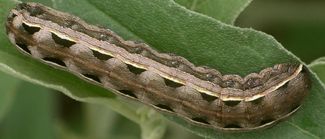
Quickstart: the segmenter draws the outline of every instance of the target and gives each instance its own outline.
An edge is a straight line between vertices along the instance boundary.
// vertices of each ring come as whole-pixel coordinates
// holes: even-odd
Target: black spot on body
[[[41,28],[37,27],[30,26],[24,23],[22,23],[22,26],[25,31],[31,35],[39,31],[40,31]]]
[[[173,109],[166,105],[162,104],[159,104],[155,105],[155,106],[161,109],[166,110],[172,112],[174,112]]]
[[[20,39],[16,38],[15,40],[16,44],[16,47],[17,45],[20,49],[29,54],[31,54],[31,52],[28,48],[28,47],[27,43]]]
[[[240,125],[236,124],[229,124],[224,127],[225,128],[242,128]]]
[[[44,60],[55,64],[56,64],[60,66],[66,67],[66,64],[61,60],[56,58],[50,57],[41,58]]]
[[[276,119],[270,118],[269,119],[265,119],[260,122],[260,125],[264,125],[272,122]]]
[[[252,101],[251,102],[251,103],[256,105],[261,104],[262,100],[263,102],[264,97],[261,97]]]
[[[94,56],[100,60],[106,61],[107,60],[112,58],[114,58],[108,55],[104,54],[103,54],[97,51],[92,50]]]
[[[50,33],[52,34],[52,38],[55,42],[56,43],[61,45],[65,47],[69,47],[77,43],[74,42],[66,39],[61,38],[57,35],[54,33]]]
[[[206,94],[201,92],[202,93],[200,93],[203,99],[209,102],[211,102],[217,99],[218,99],[218,97]]]
[[[179,87],[184,86],[183,84],[175,82],[175,81],[170,80],[166,78],[164,78],[164,81],[167,86],[175,88]]]
[[[90,80],[94,81],[98,83],[102,83],[101,82],[98,76],[90,74],[82,74],[84,77]]]
[[[144,69],[135,67],[135,66],[128,64],[127,65],[127,66],[130,72],[134,73],[135,74],[140,74],[145,71],[147,70]]]
[[[292,106],[290,112],[294,111],[300,107],[300,104],[299,104]]]
[[[133,98],[137,98],[137,97],[132,91],[128,90],[117,90],[120,92],[125,95]]]
[[[224,101],[224,104],[228,106],[233,107],[239,104],[241,101]]]
[[[206,124],[210,124],[207,120],[206,118],[202,117],[194,117],[196,118],[192,118],[192,120],[200,123]]]

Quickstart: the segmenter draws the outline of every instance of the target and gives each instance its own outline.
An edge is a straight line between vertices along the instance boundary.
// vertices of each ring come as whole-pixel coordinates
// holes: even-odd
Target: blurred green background
[[[0,90],[4,97],[0,97],[0,101],[7,102],[0,106],[0,139],[53,139],[57,138],[66,139],[86,139],[90,138],[103,139],[140,139],[140,128],[135,124],[104,107],[96,105],[80,103],[69,98],[61,93],[28,83],[14,79],[10,76],[0,73]],[[320,57],[325,55],[325,0],[256,0],[241,14],[235,24],[240,27],[251,28],[262,31],[275,37],[281,44],[308,64],[312,61]],[[199,139],[201,138],[170,122],[165,138],[170,139],[186,138],[187,139]]]
[[[308,64],[312,61],[322,56],[324,56],[325,52],[325,2],[324,0],[256,0],[251,3],[242,13],[237,20],[235,24],[241,27],[251,27],[257,30],[262,31],[275,37],[282,45],[304,61],[304,62]]]

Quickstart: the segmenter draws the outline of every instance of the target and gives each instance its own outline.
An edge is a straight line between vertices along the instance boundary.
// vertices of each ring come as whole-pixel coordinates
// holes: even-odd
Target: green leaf
[[[252,0],[176,0],[174,1],[186,7],[187,9],[204,14],[211,17],[228,24],[234,24],[234,23],[236,19],[243,10],[250,4]]]
[[[20,84],[20,80],[19,80],[1,72],[0,73],[0,122],[6,114],[10,108],[13,100],[14,100],[16,89],[19,85]]]
[[[161,52],[172,53],[185,57],[196,65],[205,65],[216,68],[224,74],[238,74],[243,76],[252,72],[256,72],[279,63],[300,63],[299,59],[286,50],[272,37],[263,33],[250,29],[244,29],[228,25],[203,15],[195,13],[182,7],[170,0],[114,0],[64,1],[40,1],[58,9],[75,14],[92,23],[95,23],[110,28],[126,39],[142,40]],[[103,103],[107,106],[121,113],[136,122],[140,123],[141,117],[128,107],[121,106],[120,101],[115,98],[113,94],[101,88],[87,83],[70,74],[50,67],[42,64],[32,59],[21,55],[10,45],[5,37],[3,32],[1,32],[0,40],[4,46],[0,48],[0,69],[19,77],[59,90],[76,99],[91,102]],[[325,136],[323,130],[325,123],[324,115],[325,111],[322,106],[324,98],[324,89],[314,74],[311,74],[312,86],[310,93],[301,109],[293,116],[288,120],[279,124],[271,129],[242,133],[236,133],[230,134],[219,132],[209,129],[191,126],[183,120],[173,116],[166,116],[170,119],[177,122],[191,131],[208,138],[234,138],[238,137],[245,138],[305,138],[321,138]]]
[[[83,105],[86,111],[86,124],[87,136],[85,136],[89,139],[117,139],[121,138],[126,139],[135,139],[140,138],[140,129],[138,125],[133,122],[131,122],[124,117],[109,109],[108,108],[101,105],[90,104],[86,104],[84,105]],[[120,130],[123,129],[128,129],[126,134],[125,130]],[[128,130],[131,129],[133,130]]]
[[[18,52],[9,42],[5,33],[4,28],[0,28],[0,42],[4,45],[0,49],[0,70],[7,73],[19,78],[47,87],[60,91],[72,98],[79,101],[93,103],[102,104],[106,106],[131,120],[139,124],[140,124],[140,115],[136,113],[136,109],[133,104],[129,104],[129,102],[124,101],[116,99],[116,96],[108,90],[94,85],[82,80],[75,76],[65,71],[59,70],[43,64],[37,61]],[[64,8],[67,4],[69,2],[76,7],[80,6],[78,9],[79,14],[82,14],[90,19],[93,17],[97,17],[97,15],[103,15],[102,11],[97,10],[85,1],[78,2],[72,1],[68,1],[64,3],[53,3],[53,5],[61,6]],[[11,1],[5,1],[0,3],[0,5],[7,5],[0,9],[0,17],[6,17],[8,13],[10,8],[13,8],[15,4]],[[119,28],[121,34],[128,34],[124,36],[132,36],[133,38],[137,38],[131,33],[127,33],[123,27]],[[93,14],[87,15],[83,14],[83,10],[88,10],[93,11]],[[112,20],[106,18],[107,22],[108,20],[110,24],[114,29],[115,24]],[[6,18],[1,18],[0,23],[4,24]],[[48,4],[52,2],[44,0],[40,2],[43,3]],[[99,21],[99,19],[95,19],[91,21]],[[106,20],[100,20],[103,22]]]
[[[141,116],[141,121],[140,119],[141,125],[142,134],[141,135],[142,139],[158,139],[163,138],[166,128],[166,124],[163,118],[159,116],[157,118],[156,111],[149,109],[145,107],[146,108],[139,109],[138,112]],[[160,126],[157,126],[158,125]]]
[[[318,76],[323,83],[325,83],[325,57],[321,57],[323,58],[320,58],[314,61],[310,64],[309,63],[309,68],[311,68]]]
[[[55,139],[55,133],[54,126],[55,120],[54,116],[55,110],[54,104],[53,93],[51,94],[49,90],[43,87],[34,85],[30,83],[25,82],[21,82],[15,91],[16,93],[14,102],[12,106],[12,109],[8,111],[8,113],[3,122],[1,122],[0,139],[20,139],[24,138],[29,139]]]
[[[43,64],[37,61],[18,52],[9,42],[5,32],[4,28],[0,28],[0,41],[3,47],[0,48],[0,70],[16,77],[60,91],[72,98],[78,100],[78,101],[89,102],[104,103],[112,109],[118,111],[123,115],[136,122],[139,117],[137,118],[134,110],[132,110],[119,101],[117,101],[115,95],[111,93],[105,89],[88,83],[69,73],[65,71],[59,70]],[[0,3],[2,5],[7,5],[0,9],[0,13],[1,17],[6,17],[10,9],[14,7],[15,4],[11,1],[5,1]],[[3,26],[6,18],[1,18],[0,22]],[[84,4],[79,6],[85,6]],[[80,7],[79,9],[85,9]]]

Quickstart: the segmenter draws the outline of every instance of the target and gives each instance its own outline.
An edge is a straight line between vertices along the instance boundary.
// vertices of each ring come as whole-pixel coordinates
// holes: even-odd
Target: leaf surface
[[[224,74],[237,74],[244,76],[252,72],[258,72],[262,69],[281,63],[300,63],[300,60],[282,47],[273,37],[261,32],[255,30],[240,28],[228,25],[206,16],[191,11],[177,4],[171,0],[115,0],[61,1],[56,1],[38,0],[42,3],[78,16],[94,24],[98,24],[110,28],[127,40],[141,40],[153,47],[161,52],[172,53],[185,57],[196,65],[205,65],[217,69]],[[1,35],[0,39],[2,46],[0,49],[0,69],[14,75],[64,92],[68,95],[78,100],[91,100],[91,102],[102,102],[117,111],[121,111],[121,106],[113,94],[100,87],[89,84],[66,72],[51,68],[32,59],[18,53],[6,39],[4,31],[0,30]],[[208,138],[254,138],[256,137],[268,139],[273,138],[321,138],[325,136],[322,130],[325,124],[324,116],[325,111],[322,105],[324,101],[324,88],[314,74],[311,74],[312,86],[310,93],[301,109],[293,116],[287,120],[270,129],[259,131],[229,134],[215,131],[211,129],[202,128],[193,126],[174,116],[166,116],[170,119],[186,127],[191,131]],[[126,111],[127,107],[123,107],[123,115],[141,124],[139,115],[134,116],[131,109]]]
[[[174,1],[184,6],[188,9],[193,11],[198,12],[211,17],[228,24],[234,24],[234,22],[241,12],[250,4],[252,0],[176,0]]]

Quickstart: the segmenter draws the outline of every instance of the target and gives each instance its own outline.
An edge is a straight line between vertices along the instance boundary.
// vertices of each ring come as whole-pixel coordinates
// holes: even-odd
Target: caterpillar
[[[73,15],[55,10],[38,3],[21,3],[9,12],[5,26],[8,37],[12,44],[23,53],[54,67],[66,70],[89,82],[105,88],[118,95],[136,100],[163,112],[171,113],[184,119],[193,125],[211,128],[220,131],[249,131],[269,127],[291,115],[298,110],[310,87],[309,74],[305,67],[298,63],[282,63],[264,69],[259,72],[249,74],[244,77],[232,74],[222,75],[218,70],[202,66],[196,66],[183,57],[164,53],[160,53],[144,43],[139,43],[125,40],[110,30],[92,25]]]

